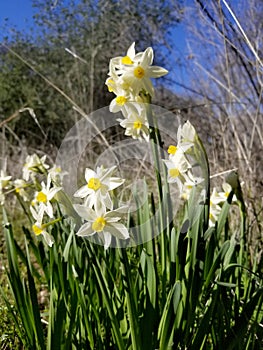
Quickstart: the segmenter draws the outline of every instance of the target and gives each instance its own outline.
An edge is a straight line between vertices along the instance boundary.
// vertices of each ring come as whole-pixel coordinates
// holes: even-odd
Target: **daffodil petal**
[[[86,222],[88,223],[83,224],[80,228],[76,234],[78,236],[91,236],[95,234],[94,230],[92,228],[92,224],[90,222]]]

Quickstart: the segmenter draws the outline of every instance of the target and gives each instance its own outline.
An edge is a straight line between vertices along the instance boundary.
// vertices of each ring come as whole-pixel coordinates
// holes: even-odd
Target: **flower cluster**
[[[166,165],[168,172],[168,183],[175,183],[178,185],[180,193],[182,198],[187,199],[189,198],[189,195],[193,187],[199,184],[205,180],[203,178],[195,177],[192,170],[192,167],[188,158],[191,153],[191,148],[193,148],[198,140],[196,132],[194,128],[188,120],[183,126],[179,126],[177,134],[177,145],[170,145],[168,149],[169,160],[163,160]]]
[[[54,214],[53,203],[55,195],[62,189],[61,184],[63,173],[59,171],[60,168],[56,166],[50,167],[46,162],[46,156],[40,157],[36,154],[26,156],[26,160],[22,170],[22,178],[11,181],[12,177],[5,174],[3,170],[1,170],[0,177],[0,204],[4,205],[5,195],[12,192],[16,194],[17,198],[25,204],[28,203],[27,207],[31,213],[34,221],[32,226],[32,230],[36,236],[42,235],[44,239],[49,246],[53,245],[54,241],[53,237],[47,232],[47,227],[52,225],[57,219],[54,220]],[[39,182],[38,176],[45,177],[47,178],[47,182]]]
[[[123,214],[127,211],[125,206],[118,208],[117,202],[112,195],[114,190],[124,183],[124,179],[114,176],[116,165],[106,169],[101,165],[95,170],[86,167],[85,174],[85,184],[78,189],[74,195],[82,204],[73,204],[63,189],[62,180],[65,173],[55,164],[52,168],[46,161],[46,156],[27,155],[23,170],[22,178],[14,180],[1,169],[0,176],[0,205],[4,204],[6,194],[11,192],[15,193],[20,202],[24,202],[23,207],[33,223],[32,230],[36,236],[42,235],[47,244],[51,247],[54,241],[50,228],[63,218],[56,216],[56,212],[68,217],[73,227],[77,227],[77,236],[88,237],[96,235],[103,244],[105,249],[109,247],[113,238],[127,240],[130,236],[127,228],[121,221]],[[115,57],[110,60],[108,77],[106,81],[109,91],[114,93],[115,97],[111,102],[109,108],[112,113],[122,112],[123,119],[118,120],[125,131],[125,135],[136,139],[148,141],[150,137],[149,126],[149,119],[155,117],[149,105],[154,94],[154,89],[151,78],[156,78],[166,75],[168,71],[161,67],[152,65],[154,56],[151,46],[142,52],[135,53],[135,42],[129,48],[125,56]],[[170,145],[168,149],[168,159],[163,160],[167,168],[167,183],[177,183],[182,198],[186,200],[194,197],[189,194],[199,194],[198,190],[192,193],[192,189],[205,181],[209,181],[209,170],[195,171],[207,161],[203,146],[193,126],[188,121],[178,128],[176,145]],[[210,197],[210,225],[214,225],[218,218],[222,204],[228,196],[232,187],[238,194],[239,186],[237,175],[233,174],[228,179],[229,184],[223,184],[223,192],[217,192],[215,188]],[[157,121],[151,133],[151,138],[154,132],[159,141]],[[234,195],[233,201],[237,200]]]
[[[110,61],[108,77],[106,83],[109,91],[114,93],[116,96],[112,101],[109,108],[111,112],[115,113],[121,111],[124,119],[118,120],[123,128],[125,128],[125,135],[138,139],[144,138],[147,142],[149,139],[149,124],[147,118],[145,101],[149,103],[154,93],[154,89],[150,78],[158,78],[168,73],[167,69],[157,66],[152,66],[154,56],[152,47],[147,48],[144,52],[135,53],[135,42],[129,48],[126,55],[113,58]]]
[[[54,172],[54,168],[59,168],[55,166],[52,169],[46,162],[46,155],[40,158],[35,154],[27,156],[23,169],[23,180],[19,180],[23,187],[20,189],[16,186],[16,192],[25,197],[28,194],[23,190],[27,186],[26,183],[30,178],[32,180],[37,190],[35,191],[33,200],[31,200],[30,209],[32,216],[35,221],[31,228],[36,236],[42,235],[48,245],[51,247],[54,242],[54,238],[47,232],[47,227],[52,225],[54,222],[54,212],[52,203],[56,194],[63,188],[56,184],[62,182],[59,175],[55,181]],[[38,173],[47,176],[47,182],[42,181],[40,185],[36,177]]]
[[[123,184],[124,180],[120,178],[112,176],[116,169],[116,165],[108,169],[101,166],[102,167],[97,167],[96,171],[86,168],[85,175],[86,184],[76,191],[74,195],[76,197],[82,198],[84,201],[82,205],[78,204],[74,205],[75,210],[84,221],[84,224],[79,229],[77,233],[78,236],[92,236],[96,234],[102,239],[105,249],[107,249],[111,243],[112,235],[119,239],[126,239],[130,237],[127,229],[123,224],[119,222],[121,219],[121,214],[124,209],[124,207],[113,210],[113,201],[110,194],[111,194],[113,190]]]
[[[15,193],[18,199],[23,202],[23,207],[31,217],[33,222],[32,230],[35,235],[43,237],[48,246],[52,246],[54,242],[50,229],[54,224],[62,219],[61,217],[56,217],[56,211],[54,203],[58,204],[60,208],[59,212],[65,212],[75,227],[76,223],[73,218],[72,211],[66,205],[70,205],[74,213],[79,215],[83,220],[83,224],[78,230],[77,235],[82,236],[91,236],[97,233],[103,242],[105,249],[110,246],[112,235],[119,239],[126,239],[130,237],[127,229],[120,221],[126,208],[124,207],[113,210],[114,206],[113,200],[111,195],[113,190],[123,184],[124,180],[113,175],[116,170],[116,165],[108,169],[101,167],[97,167],[96,171],[86,168],[85,175],[86,184],[76,191],[74,196],[83,199],[83,204],[75,204],[73,210],[73,205],[69,199],[65,200],[66,193],[63,190],[62,181],[63,177],[66,173],[62,171],[60,167],[56,165],[52,167],[46,163],[46,155],[41,158],[35,154],[26,156],[26,161],[23,168],[23,178],[12,181],[12,177],[7,175],[2,169],[0,173],[0,205],[4,205],[5,197],[8,193]]]

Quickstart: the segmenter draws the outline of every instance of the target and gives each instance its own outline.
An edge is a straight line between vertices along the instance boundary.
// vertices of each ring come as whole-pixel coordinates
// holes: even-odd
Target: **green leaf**
[[[159,325],[158,331],[159,347],[160,350],[166,350],[171,348],[172,344],[170,343],[172,338],[174,323],[174,317],[176,314],[181,298],[181,281],[176,281],[173,287],[168,294],[166,303],[163,310],[161,319]]]
[[[231,350],[239,348],[242,348],[243,343],[245,335],[249,331],[250,327],[250,321],[253,315],[256,310],[262,308],[263,298],[263,288],[259,288],[254,294],[249,301],[244,306],[239,316],[234,325],[227,333],[224,343],[226,350]]]
[[[30,256],[27,244],[26,242],[27,265],[27,272],[29,288],[30,294],[29,294],[32,307],[33,316],[34,320],[34,326],[37,343],[39,345],[40,349],[44,350],[45,348],[45,344],[43,330],[43,326],[41,322],[40,310],[38,302],[34,279],[32,273],[32,267],[30,259]]]
[[[143,250],[142,250],[140,262],[142,267],[143,275],[146,281],[146,285],[149,293],[150,300],[154,308],[155,308],[156,304],[156,276],[154,266],[152,260],[152,258]]]
[[[214,262],[210,269],[205,281],[204,286],[204,288],[207,288],[211,282],[212,283],[215,279],[215,274],[216,270],[220,267],[220,264],[222,264],[224,259],[224,257],[230,246],[230,242],[228,241],[226,241],[222,246],[216,257]]]
[[[196,333],[194,336],[192,344],[189,348],[194,349],[202,349],[202,345],[206,339],[210,332],[210,326],[214,312],[216,306],[218,302],[217,297],[218,299],[218,291],[215,291],[207,303],[206,310],[201,320],[196,328]]]

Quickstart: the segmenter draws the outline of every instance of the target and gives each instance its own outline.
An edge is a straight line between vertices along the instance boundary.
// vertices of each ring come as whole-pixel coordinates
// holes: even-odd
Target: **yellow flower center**
[[[229,192],[225,192],[224,194],[226,198],[227,197],[229,196]]]
[[[124,64],[129,64],[127,65],[133,64],[133,62],[129,56],[124,56],[123,58],[122,56],[121,63]]]
[[[42,226],[40,227],[34,224],[32,227],[32,229],[35,234],[36,235],[40,235],[43,231]]]
[[[36,200],[39,202],[45,203],[47,202],[47,198],[46,194],[45,194],[41,191],[39,192],[38,193],[36,197]]]
[[[142,125],[142,123],[138,120],[136,121],[135,121],[133,125],[134,129],[141,129]]]
[[[87,183],[88,188],[93,189],[95,191],[96,191],[101,187],[101,183],[99,179],[95,178],[91,178],[88,183],[88,185]]]
[[[176,153],[177,149],[177,147],[173,145],[170,145],[168,148],[168,153],[174,155]]]
[[[139,66],[135,68],[134,71],[134,76],[139,79],[143,78],[145,74],[145,70],[140,66]]]
[[[92,225],[92,229],[97,232],[99,232],[103,231],[104,228],[106,224],[106,220],[102,217],[98,217],[93,223]]]
[[[20,192],[20,188],[15,188],[15,192],[19,194]]]
[[[122,106],[127,102],[127,98],[124,96],[117,96],[116,99],[116,103],[121,106]]]
[[[172,169],[169,170],[169,175],[173,178],[175,178],[179,176],[180,174],[179,170],[176,168]]]

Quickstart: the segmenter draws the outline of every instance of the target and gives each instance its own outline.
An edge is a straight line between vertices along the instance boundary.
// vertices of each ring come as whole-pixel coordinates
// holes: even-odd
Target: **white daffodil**
[[[5,195],[3,191],[4,190],[8,189],[9,187],[12,176],[7,176],[4,171],[5,170],[1,170],[0,175],[0,205],[4,205],[5,199]]]
[[[223,199],[222,195],[221,195],[217,192],[216,188],[213,188],[212,195],[211,193],[210,200],[210,205],[216,205],[220,203],[224,200],[226,199]]]
[[[166,165],[168,169],[168,183],[177,183],[181,192],[182,192],[183,186],[186,181],[188,178],[187,173],[191,166],[184,155],[184,154],[180,149],[176,151],[176,152],[172,158],[168,160],[163,160]]]
[[[113,62],[111,59],[110,63],[108,77],[105,83],[107,85],[108,89],[109,92],[113,92],[117,97],[119,97],[117,101],[114,102],[117,104],[124,104],[124,102],[133,101],[135,101],[137,96],[134,94],[132,89],[130,85],[122,79],[122,76],[117,74],[121,71],[117,70],[116,71],[116,66],[114,66]],[[112,110],[113,106],[111,106]]]
[[[223,192],[219,192],[218,195],[220,198],[221,196],[221,202],[223,202],[227,199],[229,195],[232,190],[232,189],[231,185],[227,183],[223,183],[222,188],[223,188]],[[233,195],[232,202],[235,202],[237,200],[236,195]]]
[[[211,203],[210,201],[209,221],[209,226],[215,226],[215,224],[218,219],[219,215],[221,211],[221,207],[217,204]]]
[[[195,129],[189,121],[188,121],[184,123],[183,126],[180,125],[177,132],[177,143],[178,141],[177,147],[182,149],[185,152],[194,145],[195,141],[197,137],[196,131]]]
[[[9,185],[11,180],[12,176],[7,176],[4,171],[5,170],[1,170],[0,173],[0,189],[4,189],[8,188]]]
[[[167,151],[169,155],[169,158],[172,162],[174,158],[175,160],[176,158],[179,154],[179,158],[181,156],[183,152],[181,148],[180,150],[180,147],[173,145],[171,145],[169,146]]]
[[[106,207],[101,207],[96,211],[83,205],[74,205],[76,212],[86,221],[80,228],[77,233],[78,236],[91,236],[97,233],[103,241],[105,250],[110,246],[112,236],[113,236],[119,239],[124,239],[124,240],[129,238],[129,233],[127,229],[123,224],[119,222],[121,218],[120,215],[122,208],[115,210],[106,212]]]
[[[132,138],[142,140],[143,137],[148,143],[149,139],[149,123],[148,123],[146,111],[143,104],[136,104],[136,109],[131,109],[130,111],[129,109],[127,113],[124,113],[124,117],[127,117],[123,120],[117,120],[120,121],[120,126],[126,129],[125,131],[125,135],[127,136],[131,136]]]
[[[210,197],[210,207],[209,226],[213,226],[217,220],[221,210],[221,208],[220,204],[226,201],[232,189],[232,187],[227,183],[223,183],[222,187],[224,191],[222,192],[217,192],[216,188],[214,188]],[[235,195],[234,195],[231,202],[235,202],[237,199]]]
[[[232,189],[230,185],[226,183],[225,182],[222,186],[222,187],[224,191],[222,192],[217,192],[216,188],[213,188],[212,195],[211,193],[210,200],[210,205],[223,203],[224,202],[226,201]],[[234,194],[232,201],[236,201],[236,197]]]
[[[136,54],[135,47],[135,42],[133,42],[130,47],[129,47],[125,56],[120,56],[113,58],[112,57],[110,64],[114,67],[115,71],[116,69],[120,70],[123,66],[124,65],[131,65],[137,62],[141,59],[143,53],[141,52]]]
[[[136,100],[135,96],[132,95],[129,90],[125,90],[121,87],[117,85],[117,86],[114,92],[116,96],[111,102],[109,108],[110,112],[115,113],[116,113],[120,111],[124,114],[125,113],[127,113],[132,110],[136,113]]]
[[[94,207],[96,211],[100,207],[106,207],[111,210],[113,208],[113,204],[110,196],[109,191],[113,190],[123,184],[124,180],[120,178],[116,177],[112,177],[112,175],[116,169],[116,165],[110,168],[105,168],[101,166],[97,168],[95,173],[92,169],[86,168],[85,172],[85,176],[86,184],[76,191],[74,195],[76,197],[85,198],[85,205],[91,208]]]
[[[219,205],[222,201],[222,196],[218,194],[216,188],[213,188],[212,194],[211,194],[210,199],[210,203],[209,222],[209,226],[214,226],[216,221],[218,220],[218,217],[220,213],[221,209],[220,205]]]
[[[67,172],[63,171],[62,170],[60,166],[55,165],[47,171],[49,172],[48,173],[51,178],[52,181],[56,184],[61,184],[64,176],[67,175]]]
[[[27,188],[28,186],[25,180],[21,179],[17,179],[12,183],[14,184],[15,192],[19,194],[19,196],[21,196],[24,201],[29,201],[29,197],[28,194],[25,190],[26,186]]]
[[[35,222],[32,228],[33,231],[36,236],[42,235],[44,239],[49,247],[53,247],[52,246],[54,242],[54,239],[45,229],[47,225],[45,224],[41,224],[41,222]]]
[[[39,156],[35,154],[31,155],[29,155],[26,157],[26,161],[23,167],[23,179],[27,181],[29,180],[31,174],[34,173],[45,173],[46,169],[50,168],[48,167],[50,166],[45,163],[46,157],[46,155],[42,156],[44,157],[39,158]]]
[[[135,62],[128,64],[122,66],[118,73],[122,77],[123,81],[127,83],[132,89],[134,94],[139,94],[143,89],[152,96],[154,92],[153,86],[150,78],[157,78],[167,74],[168,72],[167,70],[161,67],[157,66],[152,66],[154,56],[153,51],[151,47],[148,47],[142,54],[136,58]]]
[[[47,185],[43,181],[41,184],[42,187],[40,191],[35,193],[35,197],[30,208],[31,212],[33,216],[38,222],[42,222],[43,216],[45,212],[51,219],[53,216],[53,208],[51,202],[50,202],[56,194],[57,192],[61,190],[61,187],[57,187],[55,186],[51,187],[51,177],[52,176],[48,175],[47,180]]]
[[[187,200],[191,197],[190,196],[192,189],[202,183],[205,180],[203,179],[204,178],[194,177],[191,171],[187,171],[187,176],[185,176],[185,181],[183,185],[181,196],[182,199]]]

